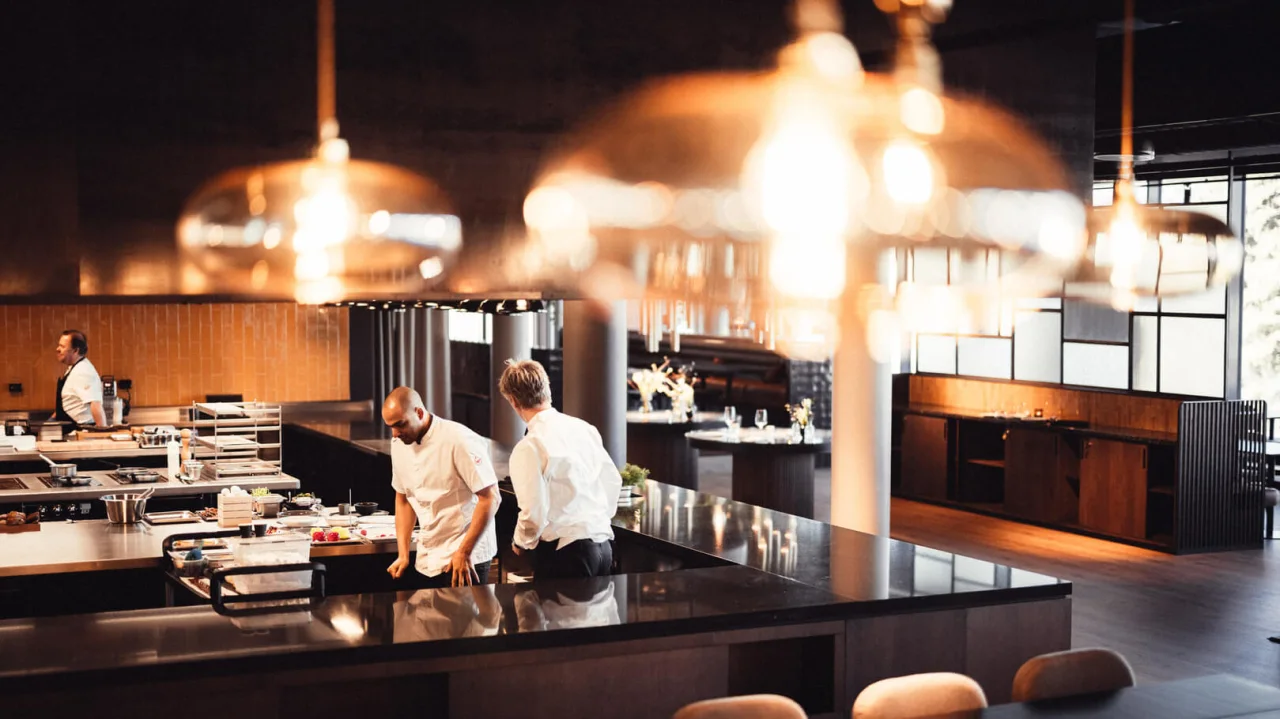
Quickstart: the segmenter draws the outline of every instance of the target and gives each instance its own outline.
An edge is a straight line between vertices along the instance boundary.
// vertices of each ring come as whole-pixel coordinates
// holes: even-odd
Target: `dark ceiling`
[[[0,14],[0,253],[0,295],[78,296],[84,288],[107,294],[166,294],[171,281],[173,223],[184,200],[202,181],[231,166],[304,156],[315,141],[314,2],[307,0],[176,2],[172,0],[13,0]],[[691,70],[763,67],[787,37],[785,0],[541,0],[516,3],[503,0],[337,0],[338,114],[354,156],[400,164],[433,176],[454,196],[471,238],[485,237],[519,221],[520,201],[547,146],[595,107],[647,77]],[[950,20],[936,31],[950,86],[1009,106],[1022,115],[1062,154],[1082,192],[1095,173],[1092,155],[1117,143],[1121,0],[957,0]],[[1140,142],[1151,141],[1159,154],[1225,147],[1234,142],[1279,144],[1268,113],[1280,111],[1270,33],[1280,16],[1277,0],[1140,0],[1136,106]],[[884,66],[894,33],[870,0],[844,1],[848,30],[870,67]],[[146,281],[125,282],[121,267],[151,267]]]

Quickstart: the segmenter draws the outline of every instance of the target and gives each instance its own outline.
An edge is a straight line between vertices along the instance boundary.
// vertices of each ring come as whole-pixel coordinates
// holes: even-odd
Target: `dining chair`
[[[799,704],[785,696],[761,694],[703,700],[686,705],[674,714],[672,719],[806,719],[807,715]]]
[[[1098,648],[1087,648],[1044,654],[1030,659],[1021,666],[1014,679],[1011,697],[1015,703],[1110,691],[1133,686],[1135,679],[1132,669],[1123,656],[1113,650]]]
[[[940,672],[915,674],[881,680],[866,687],[855,700],[852,713],[853,719],[913,719],[941,714],[986,708],[987,702],[984,691],[978,683],[968,676],[955,673]]]

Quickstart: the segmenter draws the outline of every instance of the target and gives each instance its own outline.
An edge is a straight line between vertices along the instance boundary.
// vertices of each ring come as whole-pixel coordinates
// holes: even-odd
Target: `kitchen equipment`
[[[283,515],[277,519],[282,525],[292,528],[308,528],[314,526],[320,519],[319,515],[311,513],[297,513],[299,514]]]
[[[355,509],[358,514],[362,516],[371,516],[377,509],[379,505],[375,502],[360,502],[354,504]]]
[[[132,494],[106,495],[101,498],[106,506],[108,522],[115,524],[122,524],[135,523],[141,520],[145,512],[148,493],[142,494]]]
[[[159,475],[157,471],[151,468],[133,467],[116,467],[118,468],[109,475],[118,482],[124,484],[146,484],[167,481]]]
[[[274,518],[279,515],[281,506],[284,500],[284,496],[277,494],[268,494],[254,497],[256,511],[264,518]]]
[[[235,564],[237,568],[267,565],[292,565],[310,563],[311,541],[305,534],[285,533],[250,539],[232,539]],[[311,585],[311,571],[291,571],[274,573],[237,576],[231,581],[236,591],[242,593],[256,593],[308,589]]]
[[[201,522],[200,515],[188,510],[148,513],[143,516],[143,521],[152,525],[164,525]]]
[[[338,514],[343,515],[350,515],[355,514],[355,508],[354,504],[348,503],[340,503],[337,507]]]
[[[86,475],[78,475],[75,463],[56,463],[42,453],[38,455],[50,466],[50,477],[62,486],[85,486],[91,483],[91,478]]]

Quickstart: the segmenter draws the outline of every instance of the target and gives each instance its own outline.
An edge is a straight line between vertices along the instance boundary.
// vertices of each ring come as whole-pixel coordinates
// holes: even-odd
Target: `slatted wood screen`
[[[1184,402],[1179,411],[1178,485],[1175,533],[1175,552],[1184,553],[1261,547],[1263,537],[1262,506],[1266,475],[1265,453],[1267,408],[1264,401],[1206,401]]]

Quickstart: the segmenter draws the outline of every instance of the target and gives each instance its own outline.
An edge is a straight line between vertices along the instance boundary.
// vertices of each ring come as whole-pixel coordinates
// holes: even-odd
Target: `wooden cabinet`
[[[901,470],[902,474],[901,491],[905,497],[938,500],[946,500],[948,496],[948,461],[949,419],[907,414],[903,419]]]
[[[1050,523],[1076,523],[1078,518],[1078,497],[1068,478],[1075,473],[1068,470],[1074,458],[1058,431],[1013,428],[1008,431],[1005,444],[1004,509],[1007,513],[1034,521]]]
[[[1086,528],[1110,534],[1137,539],[1146,539],[1147,484],[1148,448],[1145,444],[1088,438],[1084,443],[1080,464],[1080,478],[1079,523]]]

